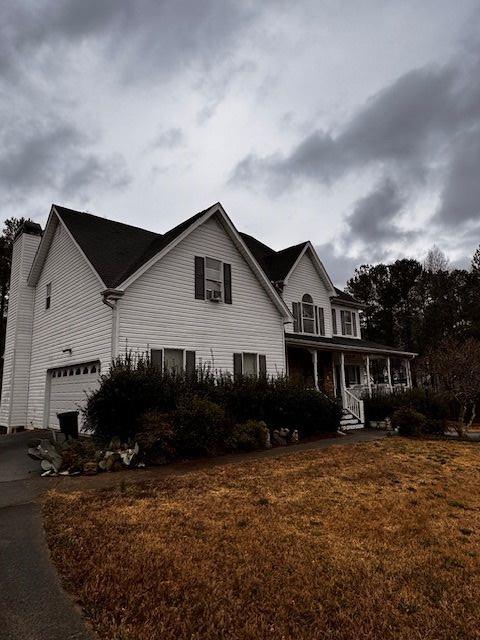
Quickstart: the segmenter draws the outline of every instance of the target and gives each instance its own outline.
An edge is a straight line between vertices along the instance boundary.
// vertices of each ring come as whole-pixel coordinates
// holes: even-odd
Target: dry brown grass
[[[152,483],[96,492],[70,494],[50,493],[44,508],[48,539],[56,564],[101,638],[118,640],[189,639],[309,639],[360,640],[471,639],[480,637],[480,450],[477,444],[390,439],[368,444],[340,446],[321,451],[226,466]]]

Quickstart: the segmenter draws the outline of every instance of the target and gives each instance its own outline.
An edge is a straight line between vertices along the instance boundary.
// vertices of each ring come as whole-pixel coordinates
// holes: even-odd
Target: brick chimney
[[[34,298],[35,288],[28,285],[27,280],[34,258],[42,236],[41,225],[27,220],[16,234],[13,245],[5,345],[2,388],[0,406],[0,431],[10,433],[24,429],[26,425],[29,374],[32,339]]]

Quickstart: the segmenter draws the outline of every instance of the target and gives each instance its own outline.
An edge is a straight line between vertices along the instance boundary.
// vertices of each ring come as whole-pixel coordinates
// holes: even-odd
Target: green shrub
[[[174,444],[175,436],[173,427],[171,414],[162,413],[152,409],[141,416],[139,428],[136,434],[135,439],[138,443],[140,450],[140,454],[143,460],[151,464],[159,464],[171,459],[175,456],[176,450]]]
[[[250,420],[244,423],[234,425],[226,440],[226,446],[228,450],[236,452],[244,452],[257,450],[265,447],[267,427],[264,421]]]
[[[224,450],[229,426],[224,409],[219,405],[210,401],[196,396],[184,399],[179,408],[172,413],[172,419],[175,437],[174,441],[178,454],[188,456],[216,455]]]
[[[84,424],[96,437],[107,440],[117,435],[123,441],[134,439],[137,432],[141,427],[141,416],[151,411],[162,413],[181,412],[189,398],[203,399],[222,407],[224,412],[224,421],[231,424],[241,424],[251,420],[264,420],[268,425],[297,429],[302,437],[318,433],[337,432],[342,412],[337,403],[319,392],[305,387],[283,376],[273,378],[242,377],[235,379],[229,374],[215,374],[207,368],[200,368],[191,376],[158,370],[147,358],[140,357],[135,360],[128,354],[114,362],[109,372],[103,375],[98,389],[89,394],[84,412]]]
[[[364,404],[366,420],[371,421],[383,420],[388,417],[392,417],[395,411],[400,408],[405,406],[413,408],[424,415],[433,420],[442,421],[448,418],[451,413],[451,407],[442,394],[436,393],[429,390],[419,389],[408,389],[402,390],[394,389],[393,392],[388,394],[384,392],[373,390],[371,397],[364,397]]]
[[[422,414],[410,407],[402,407],[397,409],[392,416],[392,426],[397,429],[400,435],[407,436],[419,436],[424,435],[427,431],[428,420],[425,415]]]

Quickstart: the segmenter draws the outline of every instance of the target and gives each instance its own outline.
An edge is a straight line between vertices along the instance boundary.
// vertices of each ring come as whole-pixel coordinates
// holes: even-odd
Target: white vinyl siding
[[[283,299],[291,311],[293,302],[301,303],[304,294],[310,294],[315,305],[323,309],[325,330],[325,336],[332,337],[331,309],[330,298],[326,286],[317,271],[308,252],[304,254],[286,283],[283,293]],[[289,333],[293,332],[293,324],[287,324],[284,329]]]
[[[37,235],[23,234],[15,241],[13,250],[9,301],[4,361],[3,380],[0,409],[0,425],[10,427],[26,427],[27,409],[30,357],[32,339],[33,309],[35,289],[27,285],[27,279],[40,239]]]
[[[29,426],[42,427],[45,407],[47,403],[46,384],[48,370],[57,367],[100,360],[103,372],[108,369],[111,359],[112,310],[102,303],[101,292],[104,288],[64,228],[60,226],[55,234],[36,288],[35,300],[28,410],[27,415]],[[52,282],[52,304],[49,310],[45,310],[45,297],[46,285]]]
[[[179,349],[196,351],[197,366],[206,364],[217,370],[233,372],[233,352],[249,352],[265,353],[267,357],[267,374],[274,375],[285,370],[283,319],[264,289],[218,220],[213,217],[192,232],[169,253],[129,286],[119,304],[119,353],[127,348],[143,352],[162,348],[171,345]],[[194,297],[194,256],[212,256],[231,265],[232,289],[234,293],[233,304],[212,304]]]

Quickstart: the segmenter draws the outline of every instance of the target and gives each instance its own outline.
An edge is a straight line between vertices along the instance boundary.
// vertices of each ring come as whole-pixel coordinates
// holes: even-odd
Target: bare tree
[[[436,273],[440,271],[449,271],[449,259],[445,254],[437,245],[433,245],[433,246],[428,252],[423,264],[424,269],[429,272]]]
[[[458,342],[452,339],[447,339],[436,349],[428,354],[427,358],[430,369],[441,391],[445,392],[449,398],[456,400],[460,407],[459,416],[456,428],[459,437],[464,437],[474,421],[476,414],[476,406],[480,399],[480,341],[471,338],[463,342]]]

